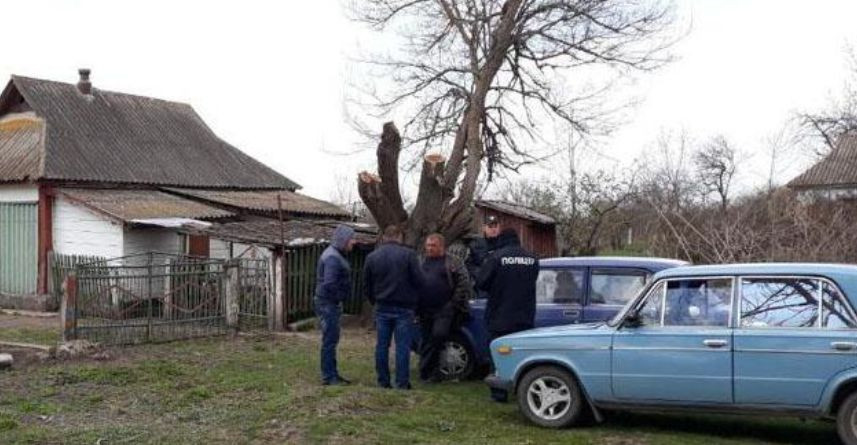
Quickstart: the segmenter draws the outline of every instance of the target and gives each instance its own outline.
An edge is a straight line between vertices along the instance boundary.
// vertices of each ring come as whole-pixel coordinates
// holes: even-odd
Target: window
[[[664,326],[717,326],[724,327],[728,326],[729,315],[731,311],[732,278],[717,278],[715,279],[697,279],[675,280],[668,281],[665,299]]]
[[[592,271],[591,280],[591,286],[590,303],[597,304],[624,305],[640,291],[644,287],[647,280],[647,274],[642,271],[600,270],[596,269]]]
[[[539,274],[536,286],[538,303],[546,303],[565,304],[582,303],[583,287],[583,271],[578,269],[542,269]]]
[[[786,327],[791,328],[812,327],[818,325],[819,293],[820,280],[805,278],[743,278],[741,283],[741,327],[759,328],[770,327]]]
[[[828,328],[834,329],[857,328],[857,322],[849,306],[845,301],[843,296],[836,287],[827,282],[823,282],[822,286],[823,292],[822,317],[822,326]]]
[[[643,326],[661,326],[661,310],[663,305],[663,301],[665,282],[662,281],[653,286],[646,297],[644,303],[640,306],[638,313]]]

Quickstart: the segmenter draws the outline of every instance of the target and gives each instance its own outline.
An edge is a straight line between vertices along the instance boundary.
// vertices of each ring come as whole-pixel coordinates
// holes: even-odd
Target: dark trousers
[[[375,315],[377,334],[375,357],[376,370],[378,384],[383,387],[390,387],[389,350],[395,336],[395,382],[397,388],[410,388],[409,370],[411,341],[410,331],[414,318],[414,310],[396,307],[377,306]]]
[[[334,304],[316,299],[314,300],[315,312],[318,318],[322,335],[321,352],[321,368],[322,380],[325,382],[330,382],[339,378],[339,374],[337,368],[336,351],[340,337],[340,319],[342,310],[340,304]]]
[[[502,389],[494,388],[490,388],[491,397],[494,401],[501,402],[508,402],[508,391]],[[500,332],[489,332],[490,337],[489,344],[498,338],[507,335],[520,331],[514,330],[516,331]],[[491,372],[494,372],[495,367],[492,361],[491,367],[492,365]]]
[[[433,313],[422,313],[420,316],[420,328],[421,334],[420,351],[419,374],[421,379],[426,380],[432,378],[440,378],[439,365],[439,358],[444,339],[434,337],[432,332],[435,319],[439,314]]]

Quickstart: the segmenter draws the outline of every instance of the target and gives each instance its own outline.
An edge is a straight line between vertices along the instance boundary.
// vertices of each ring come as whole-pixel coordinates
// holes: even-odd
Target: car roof
[[[639,268],[655,272],[670,268],[688,265],[688,262],[674,259],[659,258],[651,257],[629,257],[607,256],[584,256],[580,257],[563,257],[540,259],[540,266],[547,267],[618,267]]]

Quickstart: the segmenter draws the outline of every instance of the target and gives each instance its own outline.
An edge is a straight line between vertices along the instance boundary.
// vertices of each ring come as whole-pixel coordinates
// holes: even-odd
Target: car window
[[[617,270],[600,270],[596,269],[592,271],[591,278],[590,304],[599,304],[624,305],[640,291],[645,286],[648,276],[644,271],[630,270],[625,271]]]
[[[822,286],[823,292],[822,317],[822,326],[833,329],[853,328],[857,327],[857,322],[850,307],[846,302],[843,295],[839,292],[837,288],[829,283],[823,282]]]
[[[672,280],[667,282],[666,298],[664,308],[664,326],[727,326],[731,310],[732,278],[716,278],[714,279],[700,279]]]
[[[797,328],[818,326],[819,295],[820,280],[805,278],[743,278],[741,282],[741,326],[753,328],[780,327]]]
[[[579,304],[582,302],[583,290],[583,270],[579,269],[542,269],[539,273],[536,287],[537,291],[537,303],[544,303],[567,304],[575,303]]]
[[[642,325],[647,326],[661,326],[661,312],[663,305],[663,301],[665,282],[662,281],[653,286],[649,291],[642,305],[639,307],[638,312]]]

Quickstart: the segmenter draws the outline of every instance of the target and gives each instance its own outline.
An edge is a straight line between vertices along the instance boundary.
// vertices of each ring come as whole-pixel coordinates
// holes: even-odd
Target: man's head
[[[334,231],[332,239],[332,245],[342,252],[350,252],[353,248],[355,241],[354,237],[355,231],[351,227],[344,225],[338,225]]]
[[[382,235],[382,242],[392,242],[399,243],[403,242],[403,233],[400,227],[396,225],[390,225],[385,228]]]
[[[445,256],[445,240],[444,236],[438,233],[432,233],[426,237],[425,244],[425,253],[426,257],[431,258],[437,258]]]
[[[496,238],[500,233],[501,228],[500,227],[499,221],[495,215],[486,216],[483,225],[483,234],[485,238]]]

